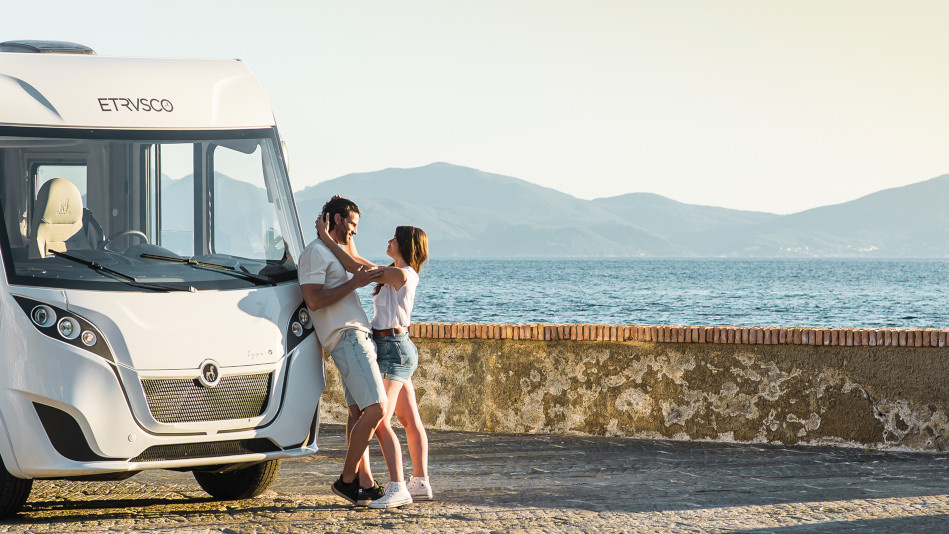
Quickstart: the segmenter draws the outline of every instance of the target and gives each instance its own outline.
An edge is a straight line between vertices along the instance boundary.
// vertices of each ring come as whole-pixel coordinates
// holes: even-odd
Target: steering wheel
[[[104,250],[111,250],[107,247],[114,241],[122,237],[129,236],[133,236],[141,238],[145,243],[148,243],[148,238],[143,232],[136,230],[126,230],[114,234],[105,239],[104,243],[100,246]]]

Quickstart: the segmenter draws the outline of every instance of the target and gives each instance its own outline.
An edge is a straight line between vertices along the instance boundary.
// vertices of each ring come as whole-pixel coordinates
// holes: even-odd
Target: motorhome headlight
[[[81,332],[80,338],[84,345],[91,347],[97,342],[97,337],[95,333],[90,330],[85,330]]]
[[[287,323],[285,341],[286,350],[288,353],[296,348],[302,342],[314,333],[313,324],[305,302],[299,304],[295,310],[291,313]]]
[[[304,308],[299,309],[297,314],[299,323],[304,327],[310,327],[310,316],[308,310]]]
[[[40,327],[48,327],[55,323],[56,319],[56,313],[49,307],[44,305],[40,305],[33,308],[31,314],[31,318],[36,325]]]
[[[70,340],[75,339],[79,336],[80,330],[78,322],[73,317],[65,317],[59,321],[57,327],[60,335],[64,338]]]
[[[13,295],[16,301],[38,331],[45,336],[95,354],[111,362],[116,362],[106,338],[98,327],[86,318],[74,312],[58,306],[17,295]]]

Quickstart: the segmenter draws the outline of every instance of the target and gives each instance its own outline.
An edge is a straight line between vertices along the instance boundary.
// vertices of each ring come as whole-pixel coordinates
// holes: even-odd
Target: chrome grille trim
[[[182,423],[216,421],[257,417],[264,413],[268,403],[273,373],[224,376],[216,386],[211,388],[205,387],[196,379],[145,379],[141,381],[152,416],[161,423]]]

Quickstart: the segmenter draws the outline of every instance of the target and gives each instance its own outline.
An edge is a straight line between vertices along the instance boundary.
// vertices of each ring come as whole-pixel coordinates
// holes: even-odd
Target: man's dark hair
[[[338,214],[344,219],[348,217],[351,212],[361,216],[358,206],[352,201],[337,195],[333,197],[323,206],[322,213],[330,215],[329,220],[329,230],[331,231],[336,227],[335,219],[335,215]]]

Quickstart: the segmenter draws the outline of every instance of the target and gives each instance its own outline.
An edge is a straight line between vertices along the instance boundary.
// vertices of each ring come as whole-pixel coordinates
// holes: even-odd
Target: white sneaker
[[[390,482],[386,485],[385,494],[380,498],[372,501],[367,505],[371,508],[390,508],[402,506],[413,502],[412,497],[406,487],[406,482]]]
[[[413,500],[433,500],[433,492],[428,477],[417,477],[411,476],[407,484],[407,488]]]

